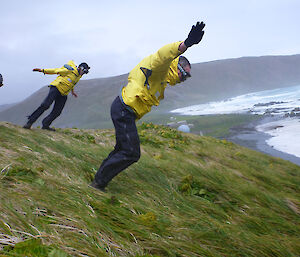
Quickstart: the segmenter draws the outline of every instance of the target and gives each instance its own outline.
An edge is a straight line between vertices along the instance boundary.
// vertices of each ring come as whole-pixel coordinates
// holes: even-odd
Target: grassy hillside
[[[221,139],[223,139],[229,136],[231,132],[230,129],[234,127],[245,125],[263,118],[264,117],[260,115],[244,114],[231,114],[209,115],[202,116],[204,115],[187,116],[183,115],[173,116],[169,114],[160,114],[152,115],[146,116],[141,120],[137,122],[142,125],[143,121],[161,125],[167,125],[171,122],[179,123],[181,121],[186,121],[187,124],[192,124],[190,132],[197,135],[201,134],[207,136],[212,136]],[[171,116],[174,119],[169,120]]]
[[[114,144],[114,134],[112,130],[93,130],[61,129],[55,133],[38,129],[28,131],[14,125],[1,122],[0,130],[0,256],[51,256],[55,257],[76,256],[187,256],[209,256],[213,257],[236,256],[300,256],[299,238],[300,206],[300,166],[244,148],[223,140],[181,133],[165,127],[149,124],[141,124],[139,128],[142,145],[142,156],[139,162],[133,165],[119,175],[109,184],[107,193],[102,193],[88,186],[102,160],[111,150]]]

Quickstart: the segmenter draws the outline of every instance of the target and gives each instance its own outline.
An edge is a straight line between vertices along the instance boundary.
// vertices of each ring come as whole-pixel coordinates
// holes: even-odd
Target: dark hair
[[[88,73],[90,68],[87,63],[84,62],[80,64],[79,67],[80,69],[81,67],[86,75]]]
[[[179,59],[178,63],[183,67],[189,66],[191,69],[191,65],[187,58],[183,56],[180,56]]]

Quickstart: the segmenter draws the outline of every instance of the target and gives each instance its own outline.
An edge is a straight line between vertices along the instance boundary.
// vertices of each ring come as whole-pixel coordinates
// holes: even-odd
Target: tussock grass
[[[107,193],[103,193],[88,186],[101,162],[112,149],[114,142],[114,132],[110,130],[94,130],[60,129],[55,133],[38,129],[26,130],[8,123],[0,123],[0,256],[153,256],[285,256],[299,256],[300,250],[299,243],[299,209],[300,167],[289,162],[253,151],[223,140],[181,133],[166,127],[146,123],[139,126],[140,137],[142,144],[142,159],[120,174],[109,184]]]

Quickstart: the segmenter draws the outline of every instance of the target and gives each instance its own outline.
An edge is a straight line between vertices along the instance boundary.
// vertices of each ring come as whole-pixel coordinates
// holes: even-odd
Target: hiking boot
[[[89,186],[94,188],[102,192],[106,192],[105,188],[106,187],[99,184],[94,180]]]
[[[52,131],[56,132],[54,131],[57,131],[53,128],[49,127],[44,127],[43,125],[42,129]]]
[[[23,127],[23,128],[28,129],[30,129],[32,125],[32,123],[28,121]]]

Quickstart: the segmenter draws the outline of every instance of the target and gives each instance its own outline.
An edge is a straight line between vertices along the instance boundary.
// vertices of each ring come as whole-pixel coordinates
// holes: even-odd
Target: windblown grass
[[[207,115],[203,116],[203,115],[188,116],[182,115],[173,115],[169,113],[161,114],[158,113],[154,114],[150,113],[152,114],[144,117],[143,120],[148,122],[152,122],[156,124],[161,124],[165,125],[171,122],[170,118],[172,117],[177,122],[185,120],[189,124],[194,124],[191,128],[191,133],[199,135],[200,133],[206,136],[212,136],[218,138],[225,138],[230,135],[230,130],[232,127],[241,126],[248,123],[261,119],[262,117],[261,115],[245,114],[229,114]]]
[[[254,256],[299,256],[300,252],[299,240],[300,186],[300,167],[289,162],[262,154],[236,145],[225,140],[180,133],[172,129],[151,124],[141,124],[139,129],[142,146],[142,159],[120,174],[109,184],[107,193],[103,193],[88,186],[101,162],[112,149],[114,142],[114,132],[110,130],[94,130],[60,129],[56,133],[35,129],[29,131],[7,123],[0,123],[0,256],[149,256]]]

